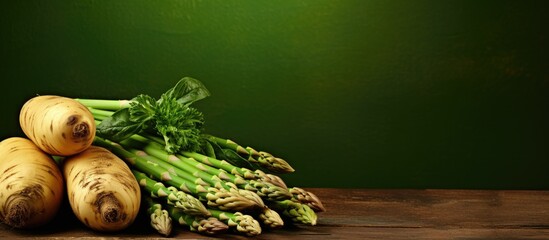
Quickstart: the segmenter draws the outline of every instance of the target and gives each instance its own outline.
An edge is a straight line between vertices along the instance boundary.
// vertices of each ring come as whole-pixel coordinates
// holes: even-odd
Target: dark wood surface
[[[318,224],[314,226],[288,225],[283,228],[270,231],[266,230],[254,239],[549,239],[549,191],[503,190],[396,190],[308,188],[323,201],[327,211],[318,214]],[[39,229],[29,230],[15,230],[1,224],[0,231],[0,239],[28,238],[57,239],[83,238],[88,239],[123,238],[163,239],[148,227],[147,222],[141,218],[129,228],[124,231],[116,233],[97,233],[83,227],[65,205],[53,223]],[[213,236],[206,236],[190,232],[183,227],[177,226],[170,238],[185,239],[211,239]],[[222,239],[246,239],[246,237],[235,234],[222,234],[214,237]]]

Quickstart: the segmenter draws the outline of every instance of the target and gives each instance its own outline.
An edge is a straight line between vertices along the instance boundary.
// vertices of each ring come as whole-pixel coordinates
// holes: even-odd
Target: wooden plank
[[[549,228],[549,191],[520,191],[456,190],[372,190],[312,189],[323,201],[328,211],[320,214],[320,222],[333,225],[344,224],[363,226],[398,227],[416,228],[421,227],[474,227],[511,228],[515,227],[530,228]],[[349,216],[357,216],[355,220],[346,219]]]
[[[342,189],[309,189],[319,196],[327,209],[327,213],[319,213],[319,226],[338,226],[335,231],[331,237],[339,236],[344,237],[350,235],[342,229],[355,228],[359,230],[351,233],[365,239],[510,239],[549,239],[549,191],[516,191],[506,190],[502,191],[484,190],[374,190]]]
[[[391,190],[365,189],[342,189],[308,188],[322,199],[327,211],[319,214],[318,226],[287,225],[283,229],[269,230],[265,229],[259,238],[263,239],[432,239],[549,239],[549,191],[475,190],[417,190],[395,189]],[[82,238],[86,239],[121,238],[150,239],[163,239],[150,228],[145,218],[138,218],[137,222],[125,231],[114,233],[97,233],[85,228],[72,214],[68,206],[64,205],[62,211],[53,223],[40,229],[30,230],[14,230],[4,225],[0,225],[0,238],[17,239],[22,238],[60,239]],[[190,232],[178,226],[170,238],[187,239],[211,239],[211,237]],[[236,234],[225,234],[214,237],[222,239],[248,239]]]

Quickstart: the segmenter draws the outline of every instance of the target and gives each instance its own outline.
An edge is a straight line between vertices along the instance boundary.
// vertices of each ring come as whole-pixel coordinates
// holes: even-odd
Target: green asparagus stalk
[[[212,186],[207,182],[203,178],[194,176],[185,171],[175,167],[172,165],[154,157],[149,155],[145,152],[141,150],[132,149],[132,148],[125,147],[128,151],[146,161],[151,164],[156,165],[160,168],[164,169],[168,171],[170,175],[180,177],[196,185],[199,185],[207,187]]]
[[[169,214],[173,220],[181,225],[189,226],[189,229],[194,232],[211,235],[223,233],[227,231],[229,227],[224,223],[214,217],[206,217],[189,215],[177,208],[167,205],[166,208]]]
[[[153,228],[162,235],[167,236],[171,234],[172,228],[172,220],[168,213],[168,211],[164,209],[161,204],[156,202],[149,196],[143,195],[144,200],[147,205],[147,212],[150,218],[150,223]]]
[[[111,151],[126,161],[129,165],[138,170],[157,179],[188,193],[207,203],[207,206],[220,209],[220,210],[237,211],[241,211],[249,209],[255,209],[259,207],[256,203],[242,196],[236,191],[229,191],[224,189],[220,189],[212,187],[208,187],[197,185],[178,176],[169,173],[166,169],[162,168],[157,164],[134,154],[124,149],[118,144],[108,140],[102,139],[96,136],[94,140],[94,144],[104,147]]]
[[[322,212],[326,211],[326,210],[319,198],[313,193],[304,189],[297,187],[293,187],[288,189],[293,196],[293,199],[296,201],[307,205],[316,212]]]
[[[131,105],[133,101],[131,100],[116,100],[94,99],[88,99],[76,98],[75,100],[79,101],[80,103],[89,108],[93,108],[93,109],[110,111],[113,112],[109,115],[110,114],[102,114],[108,116],[109,116],[116,111],[122,109],[131,107]],[[91,112],[95,115],[93,111]]]
[[[102,121],[112,116],[114,112],[107,110],[103,110],[90,107],[88,107],[88,108],[96,120]]]
[[[317,215],[308,205],[300,203],[290,200],[285,200],[281,201],[276,201],[268,203],[269,207],[281,214],[285,217],[289,218],[292,222],[305,224],[310,225],[316,225],[317,221]]]
[[[261,234],[262,229],[258,221],[251,216],[243,214],[240,212],[229,212],[212,209],[209,209],[210,213],[215,217],[222,221],[230,227],[234,229],[238,232],[245,235],[250,236],[255,236]]]
[[[174,187],[166,187],[162,182],[158,182],[148,177],[143,173],[132,168],[132,172],[143,189],[150,194],[151,197],[164,199],[163,203],[164,202],[175,207],[180,209],[186,213],[190,215],[209,216],[209,213],[204,205],[197,199],[195,197],[177,189]]]

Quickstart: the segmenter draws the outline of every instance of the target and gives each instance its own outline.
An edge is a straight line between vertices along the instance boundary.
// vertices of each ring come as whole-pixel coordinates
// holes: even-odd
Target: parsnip
[[[139,211],[141,197],[140,186],[125,162],[109,151],[103,148],[96,146],[90,146],[88,149],[76,155],[66,158],[63,165],[63,172],[67,185],[68,200],[74,213],[80,221],[92,229],[99,231],[116,231],[124,229],[133,223]]]
[[[55,216],[59,209],[63,196],[64,184],[62,175],[59,168],[50,156],[43,152],[29,139],[17,137],[4,139],[0,144],[0,220],[11,227],[20,228],[30,228],[40,226],[47,223]]]
[[[91,145],[96,132],[96,128],[93,116],[88,109],[77,101],[73,99],[65,97],[52,95],[35,96],[28,100],[21,109],[19,118],[21,127],[26,136],[30,139],[42,150],[52,155],[67,156],[81,152]]]

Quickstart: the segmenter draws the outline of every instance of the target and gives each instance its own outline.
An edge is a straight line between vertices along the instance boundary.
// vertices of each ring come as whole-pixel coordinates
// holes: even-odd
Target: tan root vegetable
[[[95,136],[96,130],[94,119],[90,111],[76,100],[60,96],[50,95],[32,97],[24,104],[20,112],[20,124],[23,131],[40,149],[52,155],[67,156],[81,152],[91,145]]]
[[[30,228],[40,226],[48,222],[55,216],[59,209],[63,196],[64,184],[61,172],[56,164],[51,157],[42,151],[29,139],[16,137],[4,139],[0,144],[0,220],[11,227],[18,228]]]
[[[140,186],[131,171],[125,162],[109,151],[103,148],[91,145],[88,149],[76,155],[66,158],[63,167],[63,173],[67,183],[67,190],[69,203],[74,213],[80,221],[92,229],[105,232],[122,230],[133,223],[139,211],[141,197]]]

